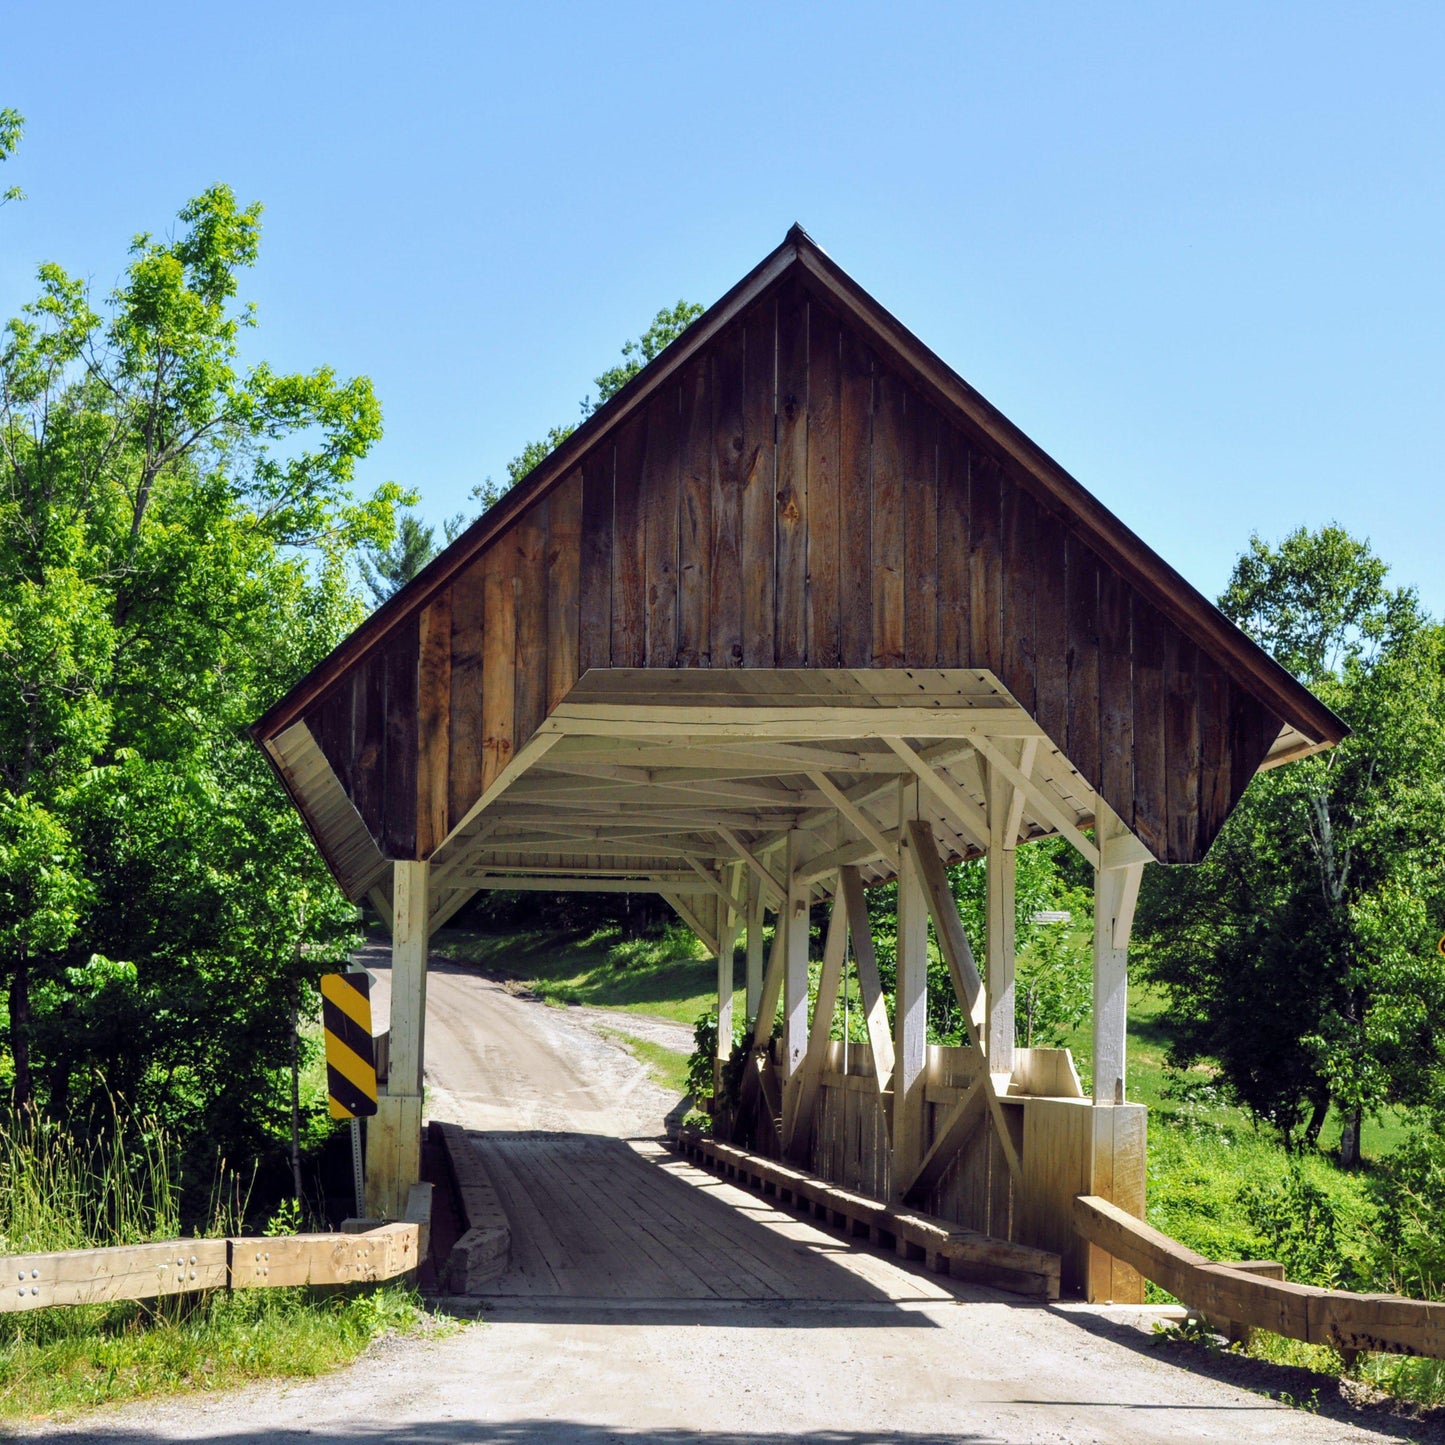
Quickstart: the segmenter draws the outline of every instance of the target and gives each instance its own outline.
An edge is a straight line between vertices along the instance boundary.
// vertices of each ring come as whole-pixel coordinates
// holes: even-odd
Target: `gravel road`
[[[520,1301],[446,1337],[382,1341],[355,1365],[320,1380],[129,1406],[89,1415],[76,1424],[29,1427],[27,1436],[69,1442],[213,1441],[225,1445],[501,1445],[505,1442],[645,1442],[649,1445],[748,1445],[782,1437],[823,1445],[1064,1442],[1068,1445],[1264,1441],[1292,1445],[1439,1438],[1419,1426],[1353,1408],[1324,1390],[1316,1411],[1289,1408],[1259,1391],[1307,1396],[1317,1381],[1245,1362],[1197,1357],[1189,1368],[1110,1312],[1027,1304],[982,1289],[942,1299],[921,1290],[919,1277],[875,1254],[865,1257],[869,1279],[887,1283],[890,1299],[860,1306],[804,1300],[784,1306],[670,1300],[601,1308],[559,1300]],[[673,1103],[625,1050],[595,1031],[623,1025],[607,1010],[549,1008],[439,959],[429,982],[428,1112],[479,1129],[560,1131],[631,1136],[656,1134]],[[849,1267],[852,1254],[838,1235],[811,1244],[796,1220],[751,1196],[735,1201],[749,1218]],[[648,1019],[631,1025],[663,1041],[663,1029],[687,1042],[685,1029]],[[376,1012],[385,1015],[385,979],[380,976]]]

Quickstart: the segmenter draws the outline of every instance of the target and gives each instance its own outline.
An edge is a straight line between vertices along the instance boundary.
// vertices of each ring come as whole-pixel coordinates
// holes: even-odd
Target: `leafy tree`
[[[0,370],[0,840],[15,871],[0,906],[0,975],[9,990],[9,1058],[18,1103],[87,1114],[107,1090],[204,1146],[254,1152],[276,1137],[285,1114],[280,1082],[291,1059],[293,1002],[329,961],[344,958],[354,919],[246,730],[248,723],[356,624],[362,612],[346,578],[358,548],[390,546],[400,489],[389,483],[367,499],[353,495],[355,467],[380,434],[380,413],[369,381],[240,365],[239,340],[256,316],[237,300],[240,276],[256,259],[261,212],[218,185],[185,205],[175,239],[136,238],[119,289],[95,307],[84,284],[52,263],[40,267],[38,297],[4,328]]]
[[[641,338],[626,340],[621,349],[623,360],[593,379],[598,390],[596,401],[589,395],[583,399],[579,407],[584,420],[609,400],[702,314],[704,309],[700,304],[680,299],[673,307],[660,309]],[[489,476],[470,493],[485,509],[489,508],[565,441],[576,430],[576,423],[551,427],[545,437],[528,443],[519,454],[507,463],[507,483],[498,487]]]
[[[24,125],[24,117],[17,111],[11,108],[0,108],[0,162],[7,160],[13,155],[23,135]],[[24,193],[17,185],[0,192],[0,206],[13,201],[24,199]]]
[[[1059,838],[1028,843],[1017,849],[1015,896],[1016,985],[1018,1042],[1026,1046],[1056,1044],[1086,1013],[1091,997],[1092,947],[1076,938],[1081,922],[1086,934],[1092,913],[1091,895],[1070,885],[1064,856],[1069,846]],[[986,975],[986,868],[983,860],[976,859],[948,869],[950,885],[981,975]],[[947,965],[930,935],[927,1001],[929,1038],[935,1042],[958,1043],[966,1034]],[[867,892],[880,976],[885,993],[891,997],[896,983],[896,883],[889,883]],[[1035,921],[1035,915],[1061,911],[1072,914],[1070,925]]]
[[[33,1097],[29,971],[32,958],[63,950],[75,933],[88,891],[72,839],[63,823],[32,798],[16,796],[0,791],[0,950],[10,962],[9,1016],[16,1099],[24,1107]]]
[[[360,575],[375,604],[380,605],[418,574],[440,549],[434,540],[435,528],[425,525],[413,513],[404,513],[399,518],[395,536],[389,545],[372,544],[358,562]],[[464,528],[467,520],[461,513],[443,521],[444,545],[449,544]]]
[[[1233,1097],[1294,1141],[1317,1142],[1331,1102],[1343,1114],[1342,1163],[1358,1162],[1360,1125],[1366,1112],[1428,1100],[1439,1077],[1445,1009],[1445,964],[1435,947],[1445,913],[1445,863],[1438,842],[1445,830],[1445,632],[1422,611],[1412,590],[1387,586],[1387,570],[1366,544],[1330,527],[1296,531],[1274,549],[1255,538],[1236,568],[1221,606],[1349,722],[1354,734],[1336,749],[1256,777],[1203,864],[1193,869],[1147,871],[1139,919],[1146,971],[1170,994],[1165,1020],[1174,1064],[1213,1059]]]

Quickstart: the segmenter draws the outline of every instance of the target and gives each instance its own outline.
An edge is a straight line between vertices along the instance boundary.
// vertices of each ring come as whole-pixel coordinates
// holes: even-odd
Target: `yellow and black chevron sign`
[[[369,993],[369,976],[364,972],[324,975],[320,982],[322,997],[330,1114],[335,1120],[375,1115],[377,1111],[377,1086]]]

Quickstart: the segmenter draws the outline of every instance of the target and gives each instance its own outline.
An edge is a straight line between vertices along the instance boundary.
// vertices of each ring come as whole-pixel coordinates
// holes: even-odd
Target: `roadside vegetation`
[[[317,980],[343,964],[363,934],[248,727],[437,550],[435,534],[412,510],[418,494],[392,481],[363,494],[356,471],[381,436],[381,406],[367,377],[342,377],[319,359],[298,372],[267,365],[258,316],[243,291],[260,253],[262,208],[219,183],[184,202],[175,218],[136,216],[145,232],[115,238],[115,286],[107,295],[54,261],[38,265],[26,293],[1,297],[0,438],[0,1151],[0,1254],[233,1231],[332,1226],[351,1210],[348,1166],[326,1108]],[[421,1320],[414,1298],[395,1288],[321,1298],[286,1290],[0,1316],[0,1415],[32,1414],[170,1389],[214,1388],[267,1374],[309,1374],[351,1357],[380,1332]],[[598,406],[689,323],[701,308],[677,302],[596,379]],[[561,426],[513,460],[501,487],[486,481],[473,495],[485,507],[571,430]],[[24,142],[24,117],[0,106],[0,164]],[[26,199],[8,186],[0,205]]]
[[[374,1289],[213,1291],[147,1302],[121,1302],[0,1315],[0,1419],[32,1419],[104,1403],[175,1391],[217,1390],[263,1377],[311,1376],[351,1360],[382,1334],[436,1327],[412,1290],[392,1284]],[[150,1120],[130,1139],[119,1129],[87,1143],[50,1121],[20,1121],[0,1131],[0,1252],[6,1255],[169,1240],[182,1234],[182,1203],[173,1141]],[[248,1205],[246,1181],[222,1169],[215,1180],[207,1212],[195,1234],[217,1238],[241,1229]],[[283,1208],[269,1224],[269,1233],[290,1233],[298,1223],[298,1211]]]

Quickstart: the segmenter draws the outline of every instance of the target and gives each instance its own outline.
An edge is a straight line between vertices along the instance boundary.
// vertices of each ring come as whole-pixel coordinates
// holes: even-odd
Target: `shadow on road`
[[[211,1445],[402,1445],[552,1445],[552,1441],[576,1445],[720,1445],[755,1445],[780,1438],[773,1432],[691,1430],[686,1428],[632,1429],[552,1418],[490,1423],[471,1419],[380,1427],[370,1425],[301,1427],[295,1429],[236,1431],[202,1437]],[[973,1432],[840,1431],[826,1430],[787,1435],[799,1445],[1006,1445],[1005,1437]],[[180,1437],[139,1429],[89,1431],[79,1428],[46,1435],[48,1441],[93,1445],[157,1445]]]
[[[1445,1440],[1445,1411],[1431,1410],[1418,1420],[1398,1413],[1390,1400],[1363,1405],[1349,1398],[1337,1377],[1295,1366],[1274,1363],[1223,1349],[1216,1351],[1194,1343],[1163,1338],[1097,1314],[1070,1310],[1066,1317],[1078,1327],[1098,1337],[1119,1344],[1137,1354],[1162,1361],[1192,1375],[1296,1405],[1319,1417],[1422,1445],[1438,1445]]]

